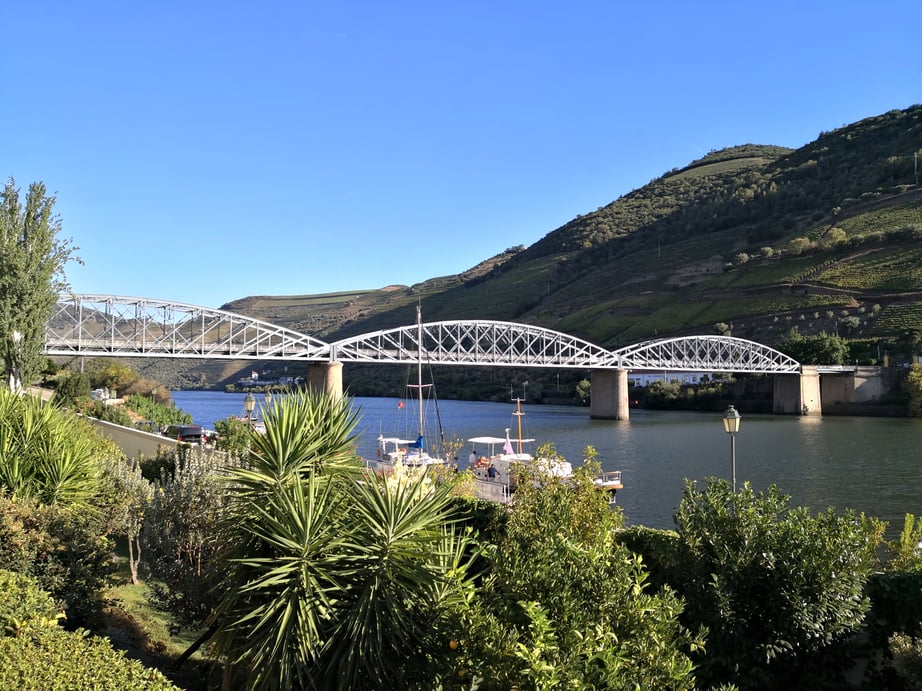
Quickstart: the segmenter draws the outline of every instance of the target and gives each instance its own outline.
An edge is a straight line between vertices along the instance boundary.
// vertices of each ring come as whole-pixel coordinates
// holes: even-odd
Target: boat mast
[[[423,334],[421,312],[421,305],[417,303],[418,355],[417,361],[418,385],[418,411],[419,435],[423,436],[423,395],[422,391],[423,387],[422,378],[423,339]]]
[[[517,417],[518,437],[518,454],[522,454],[522,443],[523,438],[522,431],[522,418],[525,414],[521,410],[521,402],[525,399],[518,398],[513,399],[516,404],[516,412],[513,414]]]

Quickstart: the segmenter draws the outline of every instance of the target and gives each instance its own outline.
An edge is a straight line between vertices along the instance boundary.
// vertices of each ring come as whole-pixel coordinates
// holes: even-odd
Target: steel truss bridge
[[[651,340],[612,351],[564,333],[526,324],[484,320],[463,320],[420,323],[350,337],[332,343],[239,314],[182,303],[150,299],[92,294],[61,295],[45,333],[45,354],[53,356],[156,357],[251,360],[300,360],[310,363],[359,363],[456,365],[711,372],[800,373],[801,364],[780,352],[756,342],[724,336],[697,336]]]

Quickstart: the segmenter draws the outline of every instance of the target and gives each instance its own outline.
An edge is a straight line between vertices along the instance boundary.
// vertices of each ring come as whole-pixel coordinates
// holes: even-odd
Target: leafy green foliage
[[[777,347],[783,352],[803,364],[844,364],[849,352],[847,341],[840,337],[824,333],[814,336],[801,335],[796,327],[790,330],[788,337]]]
[[[44,367],[44,332],[58,296],[66,286],[63,268],[73,257],[73,248],[70,240],[60,240],[61,222],[53,213],[56,197],[47,195],[44,183],[36,182],[31,184],[23,204],[12,177],[0,192],[0,355],[4,372],[13,388],[33,382]]]
[[[172,424],[192,424],[192,415],[172,405],[165,405],[157,401],[155,396],[153,401],[151,395],[132,394],[124,398],[124,405],[146,420],[154,421],[158,426],[164,426]]]
[[[144,562],[150,577],[151,599],[154,604],[172,615],[179,626],[199,627],[214,609],[217,596],[212,587],[222,578],[216,557],[225,547],[219,527],[227,502],[225,485],[219,479],[228,460],[222,456],[205,454],[200,449],[172,454],[173,467],[164,470],[141,505],[144,520],[139,536],[140,547],[146,556]]]
[[[461,686],[469,676],[478,689],[610,688],[615,689],[653,688],[670,689],[694,689],[691,661],[687,655],[701,643],[678,623],[682,603],[667,589],[654,594],[647,589],[647,573],[640,558],[627,550],[616,538],[623,519],[591,482],[598,465],[590,462],[578,469],[574,484],[543,476],[519,478],[515,501],[501,527],[496,530],[496,544],[485,549],[492,568],[477,595],[459,611],[457,627],[458,645],[452,665],[455,681],[462,672]]]
[[[902,634],[895,634],[889,639],[890,665],[902,682],[906,691],[922,691],[922,640]]]
[[[252,427],[245,422],[236,418],[228,418],[215,421],[215,430],[218,436],[216,449],[226,452],[240,454],[246,453],[250,447],[253,433]]]
[[[32,578],[0,568],[0,636],[20,636],[32,630],[58,627],[59,619],[65,616],[58,611],[52,598],[46,592],[41,590]]]
[[[0,563],[8,570],[31,577],[58,602],[63,603],[69,624],[76,625],[94,623],[101,609],[101,591],[108,583],[114,569],[111,544],[104,536],[104,528],[97,516],[84,511],[73,511],[57,505],[41,506],[27,500],[14,500],[0,495]]]
[[[126,659],[124,652],[114,650],[107,639],[93,636],[82,630],[73,632],[51,629],[45,629],[30,635],[15,637],[0,637],[0,688],[27,691],[71,691],[75,689],[97,689],[101,691],[123,691],[127,689],[142,691],[179,691],[159,671],[145,667],[139,661]]]
[[[783,679],[790,687],[802,684],[813,675],[842,669],[846,652],[841,646],[861,627],[870,603],[863,589],[877,566],[876,549],[883,535],[883,524],[850,511],[840,515],[831,508],[813,517],[803,508],[790,508],[788,499],[774,487],[757,495],[747,483],[734,495],[727,481],[711,479],[704,492],[688,481],[676,517],[677,530],[684,548],[681,567],[668,579],[686,599],[688,625],[708,627],[707,652],[701,658],[701,676],[710,682],[733,681],[745,688]],[[834,654],[842,655],[836,667],[831,661]]]
[[[910,370],[904,383],[904,387],[909,394],[910,398],[908,406],[909,417],[922,417],[922,365],[915,363],[910,366]]]

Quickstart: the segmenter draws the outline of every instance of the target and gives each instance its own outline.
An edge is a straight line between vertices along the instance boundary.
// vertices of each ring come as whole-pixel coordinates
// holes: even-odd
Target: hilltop
[[[580,214],[527,247],[513,247],[459,274],[432,278],[416,285],[391,285],[380,289],[317,295],[248,297],[222,307],[330,340],[413,322],[418,302],[427,321],[473,318],[519,321],[565,331],[612,349],[651,337],[719,332],[776,345],[795,325],[802,334],[837,333],[868,343],[868,357],[880,346],[895,348],[922,327],[922,203],[917,157],[922,151],[922,106],[896,110],[820,134],[816,140],[798,149],[749,144],[719,150],[672,170],[595,211]]]

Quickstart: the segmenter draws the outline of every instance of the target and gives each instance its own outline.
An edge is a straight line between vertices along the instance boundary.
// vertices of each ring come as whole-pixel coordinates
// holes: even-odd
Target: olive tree
[[[66,289],[63,270],[68,260],[76,259],[71,241],[60,239],[61,221],[53,212],[56,197],[47,195],[44,183],[36,182],[31,185],[23,205],[12,177],[0,192],[0,349],[5,379],[13,390],[21,389],[23,381],[30,383],[41,370],[44,331],[60,292]]]

